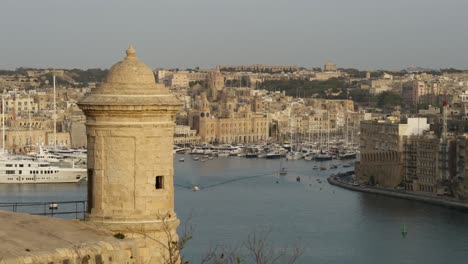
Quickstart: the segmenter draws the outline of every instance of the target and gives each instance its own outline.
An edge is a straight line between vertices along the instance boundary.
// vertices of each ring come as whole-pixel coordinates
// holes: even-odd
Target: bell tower
[[[142,258],[148,263],[160,263],[165,253],[159,242],[167,245],[168,239],[177,240],[176,230],[179,221],[174,210],[173,165],[173,137],[175,122],[175,114],[182,104],[161,84],[156,84],[154,74],[149,67],[137,59],[135,50],[129,46],[126,58],[111,67],[105,81],[77,104],[86,114],[86,128],[88,147],[88,207],[87,220],[116,233],[123,233],[126,237],[140,239],[143,243]],[[170,239],[165,231],[169,228],[171,232]]]

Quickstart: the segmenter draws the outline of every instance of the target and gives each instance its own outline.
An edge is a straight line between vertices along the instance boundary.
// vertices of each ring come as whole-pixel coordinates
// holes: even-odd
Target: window
[[[156,176],[156,180],[155,187],[157,189],[163,189],[164,187],[164,183],[163,176]]]

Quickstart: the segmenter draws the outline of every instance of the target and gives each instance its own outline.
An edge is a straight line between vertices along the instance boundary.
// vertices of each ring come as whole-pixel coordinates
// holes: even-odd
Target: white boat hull
[[[87,178],[87,170],[82,168],[73,168],[53,166],[48,163],[37,161],[12,157],[14,158],[9,157],[5,159],[0,159],[0,184],[12,184],[35,183],[75,183]]]
[[[59,168],[59,171],[55,170],[48,170],[53,173],[47,174],[40,174],[36,175],[30,174],[0,174],[0,184],[10,184],[41,183],[76,183],[83,180],[87,178],[86,171],[85,169],[71,168],[67,169]]]

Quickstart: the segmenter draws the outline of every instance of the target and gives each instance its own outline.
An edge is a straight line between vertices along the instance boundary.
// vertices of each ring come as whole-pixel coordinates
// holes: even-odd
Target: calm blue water
[[[216,245],[224,245],[230,247],[241,247],[250,233],[267,229],[271,230],[270,240],[276,249],[287,247],[299,242],[305,250],[298,263],[461,263],[468,257],[468,214],[431,205],[393,198],[353,192],[326,184],[326,177],[331,173],[347,170],[339,166],[338,170],[324,171],[312,169],[317,163],[303,160],[282,162],[289,170],[287,177],[270,173],[280,168],[279,160],[251,159],[232,157],[214,159],[206,162],[193,161],[191,155],[176,155],[175,160],[176,210],[182,222],[190,215],[195,230],[194,237],[186,249],[185,254],[196,263],[204,252]],[[50,185],[0,185],[0,202],[21,201],[81,200],[86,198],[86,184],[52,184]],[[401,228],[404,223],[407,227],[408,236],[404,239],[401,234]],[[182,186],[189,187],[198,184],[203,190],[196,192]],[[185,162],[178,162],[179,157],[185,157]],[[295,181],[297,176],[301,178],[299,183]],[[341,164],[339,160],[330,163]],[[317,182],[317,178],[322,180],[321,184]],[[319,163],[327,165],[331,162]]]

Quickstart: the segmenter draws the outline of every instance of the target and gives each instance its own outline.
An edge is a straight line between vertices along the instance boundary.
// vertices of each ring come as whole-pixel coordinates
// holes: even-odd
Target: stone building
[[[256,64],[252,65],[231,66],[219,66],[220,70],[233,71],[254,72],[280,72],[287,71],[294,72],[299,70],[299,67],[295,66],[273,66],[267,65]]]
[[[411,191],[438,193],[442,194],[446,192],[447,187],[446,182],[454,178],[456,173],[456,142],[452,140],[445,140],[441,139],[435,135],[427,133],[427,134],[416,136],[407,136],[404,143],[405,153],[404,157],[405,163],[405,189]]]
[[[71,143],[70,134],[67,132],[62,132],[58,133],[54,136],[53,132],[49,130],[40,130],[32,129],[32,130],[21,128],[15,128],[17,129],[12,129],[5,132],[5,148],[9,153],[20,154],[20,153],[24,154],[30,151],[35,146],[41,146],[46,145],[53,146],[55,137],[56,138],[57,146],[62,146],[67,148],[71,147]]]
[[[324,67],[323,71],[326,72],[336,72],[337,70],[337,65],[331,62],[327,62],[324,66]]]
[[[2,88],[13,89],[21,89],[34,88],[39,86],[41,82],[38,78],[29,77],[25,76],[17,75],[3,75],[1,76],[0,77],[0,85]]]
[[[205,93],[198,97],[197,103],[189,117],[189,124],[191,128],[197,130],[200,137],[201,143],[255,143],[267,140],[269,134],[267,116],[265,113],[265,106],[261,98],[255,97],[248,101],[240,102],[237,97],[231,96],[217,104],[217,109],[212,111],[211,103],[209,102]]]
[[[200,136],[197,135],[197,131],[189,128],[191,127],[189,126],[181,125],[177,125],[175,129],[174,138],[174,144],[181,145],[186,145],[184,144],[190,145],[200,144]]]
[[[172,152],[175,121],[175,115],[181,104],[162,84],[156,84],[152,70],[137,59],[135,50],[131,47],[126,51],[127,57],[111,67],[105,81],[78,103],[86,116],[86,129],[88,149],[88,211],[86,219],[115,233],[121,233],[136,240],[139,263],[162,263],[164,256],[171,256],[165,246],[177,241],[176,229],[179,223],[174,207],[173,166],[173,156]]]
[[[187,73],[188,78],[190,82],[201,81],[205,81],[207,77],[207,73],[205,72],[195,71],[191,71]]]
[[[22,95],[16,94],[12,94],[5,98],[5,111],[12,113],[14,112],[18,115],[22,115],[20,114],[26,115],[29,113],[37,113],[39,109],[38,105],[34,101],[34,97],[29,97]]]
[[[170,78],[169,76],[170,87],[172,88],[176,88],[189,87],[189,79],[187,75],[187,73],[174,73]]]
[[[412,84],[412,94],[411,96],[413,105],[424,104],[433,104],[437,103],[438,96],[440,92],[439,85],[440,84],[436,82],[420,81],[414,81]]]
[[[223,89],[225,84],[225,80],[223,75],[220,71],[219,65],[215,71],[209,72],[207,75],[206,82],[209,93],[210,99],[215,102],[218,98],[218,93]]]
[[[385,121],[362,121],[360,125],[360,162],[356,164],[356,177],[361,184],[377,185],[386,188],[394,188],[399,185],[403,184],[405,173],[405,151],[404,144],[406,136],[419,135],[424,131],[429,130],[429,125],[426,118],[409,118],[406,124],[393,123]]]

